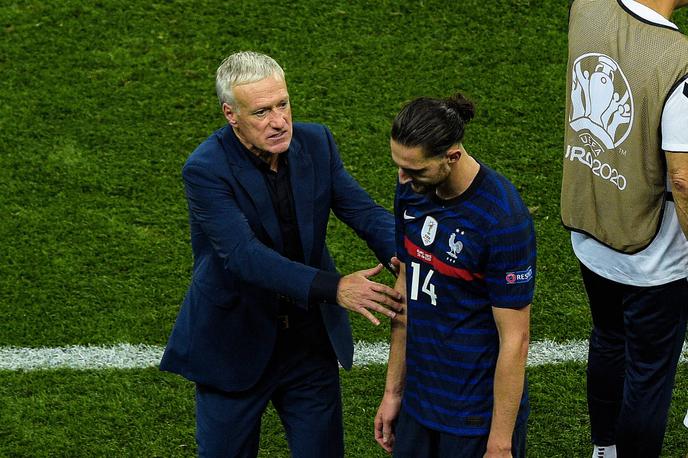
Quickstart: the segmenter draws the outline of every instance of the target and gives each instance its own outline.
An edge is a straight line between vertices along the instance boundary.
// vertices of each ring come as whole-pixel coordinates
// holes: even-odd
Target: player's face
[[[226,118],[236,133],[240,141],[250,150],[258,153],[265,152],[273,154],[278,154],[284,152],[288,149],[292,136],[292,126],[291,111],[286,84],[284,80],[276,76],[272,76],[256,82],[235,86],[233,90],[236,102],[236,108],[224,103],[223,111]]]
[[[391,140],[390,143],[392,159],[398,167],[399,182],[402,184],[410,183],[414,192],[421,193],[426,193],[432,191],[449,177],[451,171],[446,156],[425,157],[421,146],[408,147]]]

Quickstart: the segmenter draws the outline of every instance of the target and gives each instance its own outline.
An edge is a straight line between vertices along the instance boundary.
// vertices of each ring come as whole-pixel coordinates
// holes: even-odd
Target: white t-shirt
[[[648,247],[633,255],[620,253],[604,245],[587,235],[576,232],[571,233],[572,246],[577,257],[588,269],[605,278],[623,284],[639,286],[655,286],[688,277],[688,242],[680,227],[673,202],[667,201],[658,234]],[[677,86],[668,99],[663,110],[661,126],[663,151],[688,152],[688,97],[683,92],[688,81]],[[675,25],[653,10],[632,0],[621,0],[624,5],[635,14],[650,22],[678,29]],[[669,181],[667,180],[668,191],[671,191]]]

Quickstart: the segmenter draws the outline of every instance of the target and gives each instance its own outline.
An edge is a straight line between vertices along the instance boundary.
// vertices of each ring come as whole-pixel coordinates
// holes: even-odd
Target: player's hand
[[[400,410],[401,402],[401,396],[386,393],[383,397],[375,418],[375,440],[386,452],[391,453],[393,449],[395,437],[394,432],[394,427]]]
[[[513,458],[511,451],[511,444],[509,443],[507,447],[503,448],[496,447],[492,447],[488,440],[488,444],[486,452],[483,458]]]
[[[382,263],[373,268],[354,272],[341,278],[338,285],[337,294],[337,303],[347,310],[361,314],[374,324],[379,326],[380,322],[370,311],[381,313],[391,318],[395,317],[397,312],[402,311],[402,295],[391,287],[369,280],[369,278],[379,274],[383,268]]]
[[[393,256],[390,260],[389,267],[391,268],[393,273],[395,277],[398,277],[400,270],[401,261],[395,256]]]
[[[487,451],[484,456],[483,458],[513,458],[512,453],[510,452],[493,452]]]

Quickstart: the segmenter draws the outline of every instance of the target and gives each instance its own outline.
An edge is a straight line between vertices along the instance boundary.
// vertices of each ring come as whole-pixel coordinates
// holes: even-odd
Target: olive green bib
[[[641,20],[628,11],[616,0],[576,0],[572,6],[569,24],[569,57],[568,61],[565,148],[561,197],[561,215],[563,223],[567,228],[588,234],[607,246],[624,253],[634,253],[648,246],[658,232],[666,197],[666,169],[664,155],[661,149],[661,116],[667,96],[688,72],[688,39],[676,30]]]

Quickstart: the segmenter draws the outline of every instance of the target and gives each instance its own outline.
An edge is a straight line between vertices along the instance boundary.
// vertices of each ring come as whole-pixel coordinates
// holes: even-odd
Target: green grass
[[[477,101],[478,111],[464,141],[469,152],[512,179],[533,211],[539,248],[537,290],[532,313],[532,339],[586,339],[590,322],[580,276],[558,213],[563,137],[567,2],[560,0],[365,1],[223,2],[218,0],[138,2],[118,0],[4,1],[0,3],[0,216],[0,346],[51,346],[124,342],[162,345],[168,336],[190,277],[191,255],[180,169],[186,157],[210,132],[224,124],[213,91],[214,69],[229,52],[250,48],[273,55],[286,70],[296,120],[322,122],[332,129],[347,167],[379,203],[391,209],[396,172],[389,157],[388,136],[391,120],[404,102],[421,95],[446,96],[459,89]],[[175,376],[146,371],[0,372],[0,456],[188,456],[193,454],[193,398],[190,384]],[[579,364],[531,369],[533,408],[529,439],[531,457],[588,455],[583,368]],[[379,456],[369,433],[383,381],[383,367],[370,367],[343,374],[348,456]],[[341,272],[370,267],[376,261],[348,229],[333,219],[328,240]],[[682,367],[667,439],[667,456],[683,456],[688,446],[679,418],[686,405],[686,369]],[[265,416],[262,456],[285,456],[285,443],[273,411]],[[387,339],[388,330],[353,316],[354,338],[372,342]],[[687,16],[680,13],[675,20],[683,28]]]
[[[388,133],[391,119],[405,101],[420,95],[443,96],[460,89],[476,100],[479,111],[466,136],[466,148],[513,180],[534,212],[540,251],[538,288],[533,315],[534,337],[584,338],[588,322],[576,267],[557,213],[562,137],[566,7],[563,2],[391,2],[331,2],[301,1],[294,5],[246,2],[194,2],[160,2],[147,5],[112,0],[93,2],[71,1],[61,2],[22,2],[0,7],[0,95],[0,181],[6,191],[0,204],[0,237],[7,241],[0,255],[0,303],[7,318],[0,323],[0,345],[30,346],[122,342],[164,343],[189,279],[191,260],[180,168],[194,147],[223,122],[213,94],[213,71],[224,56],[237,49],[254,49],[272,54],[286,69],[296,120],[323,122],[332,128],[348,169],[380,203],[391,209],[396,172],[388,155]],[[341,271],[367,268],[375,262],[360,241],[335,220],[328,240]],[[385,339],[386,331],[355,320],[357,339]]]
[[[77,456],[91,457],[112,456],[143,457],[189,457],[195,454],[193,399],[193,385],[180,378],[151,369],[139,370],[5,372],[1,373],[0,396],[4,405],[0,413],[0,456],[16,457]],[[532,408],[529,424],[528,457],[581,457],[589,454],[584,381],[584,366],[579,363],[529,368]],[[367,458],[388,456],[375,444],[373,437],[373,420],[384,384],[384,366],[357,368],[343,375],[342,386],[344,402],[346,456]],[[686,410],[679,407],[688,404],[688,368],[684,364],[679,368],[678,383],[668,425],[663,457],[683,457],[688,449],[688,437],[681,423]],[[276,412],[271,407],[263,418],[260,457],[288,457],[287,447]]]

